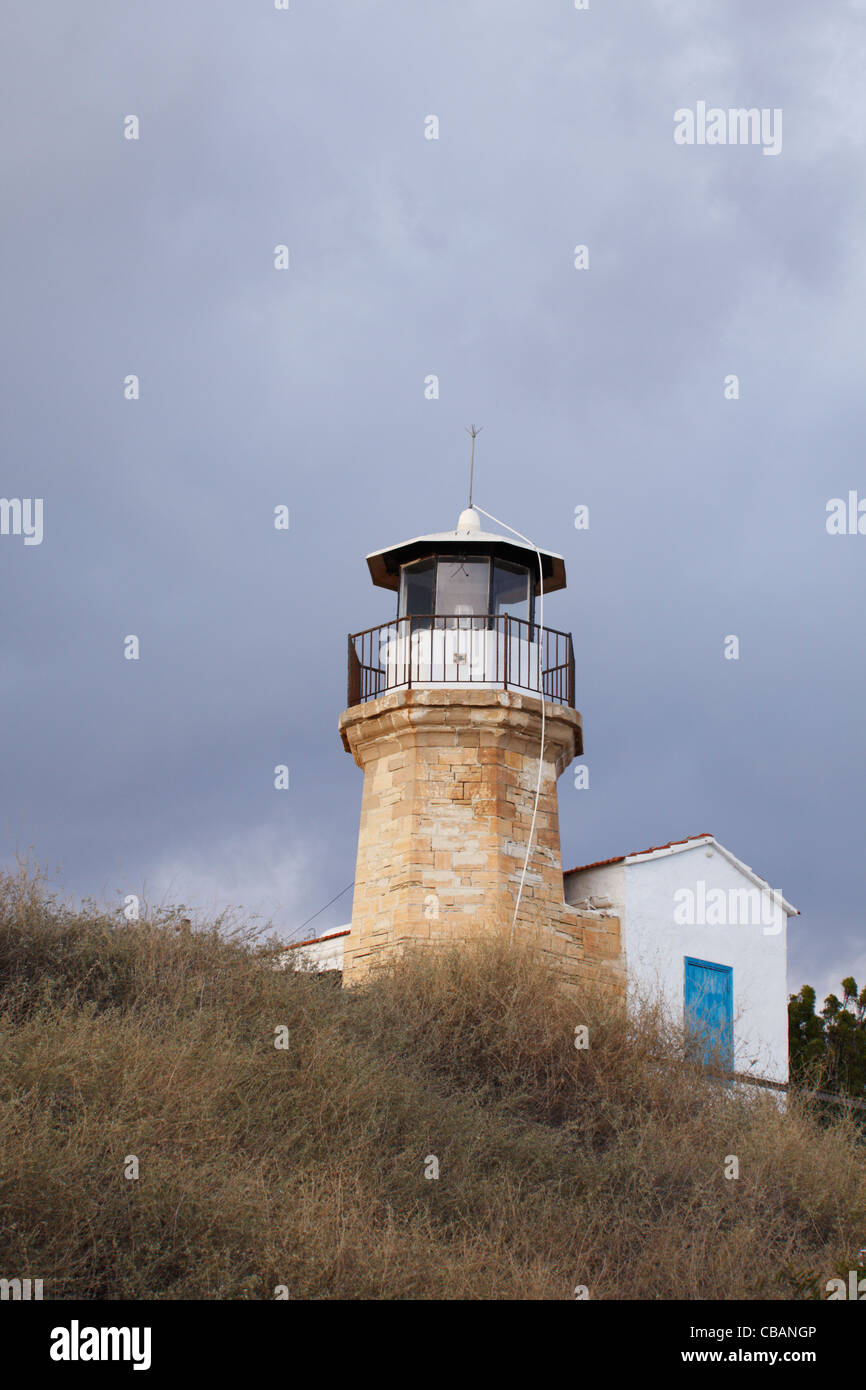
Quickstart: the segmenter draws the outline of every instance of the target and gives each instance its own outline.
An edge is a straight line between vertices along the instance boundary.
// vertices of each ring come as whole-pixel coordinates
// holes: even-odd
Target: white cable
[[[543,570],[540,551],[533,541],[484,510],[475,502],[474,508],[490,520],[523,540],[536,551],[539,569],[539,688],[541,700],[541,741],[538,776],[533,810],[525,859],[512,921],[509,942],[513,943],[515,926],[520,904],[532,846],[538,808],[543,771],[543,763],[545,728],[545,699],[543,685],[543,639],[544,635],[543,614],[543,599],[544,589]]]

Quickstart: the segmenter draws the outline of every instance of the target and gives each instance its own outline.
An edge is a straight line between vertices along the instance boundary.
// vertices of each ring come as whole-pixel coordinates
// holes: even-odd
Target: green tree
[[[814,1085],[831,1092],[866,1097],[866,988],[859,991],[854,977],[847,977],[841,983],[843,994],[841,1000],[834,994],[827,995],[820,1015],[815,1011],[816,995],[812,986],[804,985],[798,994],[790,996],[788,1010],[791,1078],[795,1083]]]

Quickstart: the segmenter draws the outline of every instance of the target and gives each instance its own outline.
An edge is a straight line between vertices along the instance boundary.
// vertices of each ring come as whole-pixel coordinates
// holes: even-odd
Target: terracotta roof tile
[[[713,838],[711,833],[707,832],[702,834],[687,837],[677,841],[673,841],[657,846],[653,846],[648,849],[629,853],[575,867],[563,872],[567,874],[575,873],[586,869],[600,867],[623,862],[628,858],[651,853],[694,841]]]
[[[350,929],[343,930],[296,942],[287,943],[285,949],[296,949],[326,941],[333,940],[350,934]]]

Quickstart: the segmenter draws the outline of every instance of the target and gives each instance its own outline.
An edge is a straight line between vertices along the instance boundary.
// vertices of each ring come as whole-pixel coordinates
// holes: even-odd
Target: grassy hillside
[[[531,957],[495,946],[410,958],[363,989],[342,992],[321,976],[276,972],[244,931],[186,930],[171,912],[136,925],[95,908],[73,913],[30,876],[0,880],[0,1275],[44,1279],[46,1298],[271,1298],[279,1284],[294,1298],[571,1298],[580,1284],[595,1298],[791,1297],[821,1287],[832,1272],[852,1268],[866,1240],[866,1152],[847,1120],[823,1127],[802,1107],[781,1115],[770,1097],[747,1098],[706,1082],[679,1059],[679,1040],[651,1016],[625,1021],[599,999],[568,1000]],[[579,1052],[573,1045],[575,1024],[588,1024],[590,1047]],[[727,1155],[739,1157],[739,1179],[724,1178]],[[123,1176],[131,1155],[140,1161],[137,1181]],[[425,1178],[428,1155],[438,1158],[439,1179]],[[288,1028],[288,1048],[273,1046],[279,1028]]]

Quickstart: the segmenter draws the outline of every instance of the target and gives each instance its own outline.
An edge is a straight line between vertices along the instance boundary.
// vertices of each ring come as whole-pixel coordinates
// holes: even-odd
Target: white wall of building
[[[297,968],[309,968],[314,965],[318,971],[343,969],[344,945],[349,927],[337,928],[337,935],[332,930],[321,938],[286,952],[280,959],[284,967]]]
[[[566,901],[575,905],[585,905],[591,908],[604,905],[606,899],[610,905],[607,909],[610,914],[623,918],[625,909],[625,883],[626,865],[619,863],[581,869],[578,874],[567,874],[564,879]]]
[[[733,967],[734,1069],[781,1083],[788,1080],[787,993],[787,914],[780,906],[773,915],[771,899],[764,893],[762,905],[770,922],[738,923],[730,918],[745,917],[743,891],[755,891],[756,883],[711,843],[688,847],[642,859],[631,856],[623,863],[577,871],[566,876],[566,900],[573,903],[587,897],[609,896],[620,917],[626,968],[632,992],[661,996],[678,1026],[683,1022],[685,956]],[[722,890],[728,905],[726,925],[676,921],[677,904],[683,917],[688,910],[681,889],[693,892],[697,916],[712,917],[712,908],[701,914],[701,905],[714,890]]]

